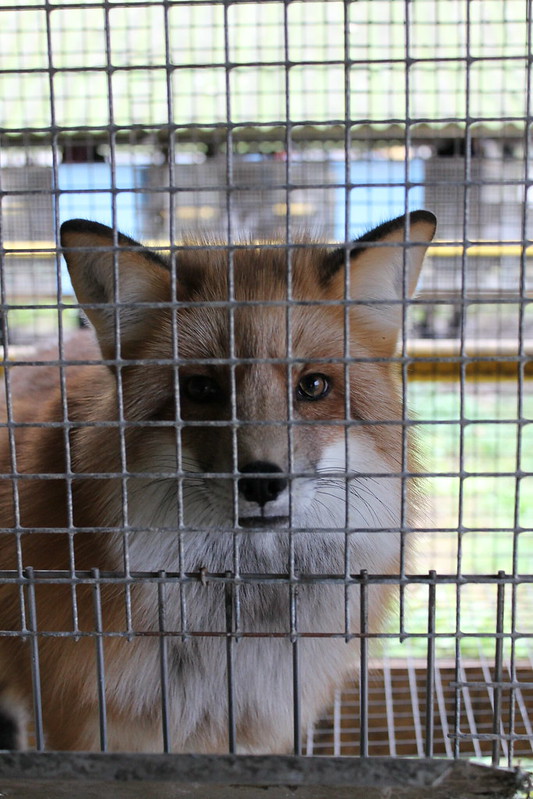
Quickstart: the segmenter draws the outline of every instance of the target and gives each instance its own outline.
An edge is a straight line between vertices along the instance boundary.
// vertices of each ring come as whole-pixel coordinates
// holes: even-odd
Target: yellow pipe
[[[428,256],[433,257],[460,257],[466,252],[467,257],[519,257],[525,252],[526,257],[533,257],[533,244],[526,247],[520,244],[490,243],[479,243],[466,245],[442,242],[434,244],[428,248]],[[56,252],[54,243],[50,241],[8,241],[4,246],[5,255],[12,257],[53,257]],[[147,241],[148,246],[164,250],[169,249],[169,241]],[[176,246],[181,246],[182,242],[176,242]]]
[[[481,243],[466,245],[448,245],[436,243],[428,248],[428,255],[435,257],[461,257],[465,251],[468,257],[520,257],[525,250],[526,257],[533,257],[533,245],[525,246],[518,244],[503,244]]]
[[[466,340],[462,354],[460,342],[454,339],[414,339],[407,343],[407,356],[413,359],[408,365],[408,375],[415,379],[443,380],[441,379],[460,380],[463,362],[466,379],[485,380],[518,379],[520,366],[519,362],[518,341],[493,339],[473,340]],[[528,340],[524,344],[523,356],[525,360],[523,373],[525,378],[529,379],[533,378],[533,342]]]

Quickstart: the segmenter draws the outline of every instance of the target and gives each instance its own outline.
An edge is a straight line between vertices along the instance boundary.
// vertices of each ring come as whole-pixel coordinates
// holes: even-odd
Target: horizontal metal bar
[[[531,424],[532,420],[526,417],[522,418],[506,419],[487,417],[480,419],[462,417],[447,419],[428,419],[424,418],[389,420],[347,419],[302,420],[296,419],[270,420],[179,420],[126,420],[72,421],[68,419],[62,421],[30,422],[4,421],[0,422],[0,430],[31,429],[57,429],[66,430],[87,428],[104,429],[109,428],[122,430],[142,428],[166,428],[178,429],[198,427],[213,427],[235,429],[247,427],[272,427],[288,429],[292,427],[330,427],[353,428],[378,426],[383,427],[397,426],[403,428],[434,428],[451,426],[455,428],[462,428],[491,425],[521,427]],[[480,472],[457,471],[447,472],[385,472],[375,473],[383,476],[457,476],[480,475]],[[167,475],[185,477],[208,475],[212,477],[218,476],[229,477],[235,476],[239,472],[187,472],[177,469],[170,472],[145,472],[144,474],[163,476]],[[328,472],[329,475],[358,476],[373,474],[368,472],[343,471]],[[318,472],[302,472],[290,471],[287,476],[299,476],[318,477]],[[118,476],[141,475],[141,472],[121,472]],[[22,473],[12,472],[2,474],[11,477],[22,476]],[[527,472],[513,471],[512,476],[528,474]],[[498,470],[497,475],[506,474]],[[484,471],[485,475],[494,473]],[[94,475],[103,475],[101,471]],[[67,362],[63,366],[72,365]]]
[[[309,117],[288,120],[276,118],[263,122],[253,119],[243,119],[237,122],[229,120],[209,123],[201,122],[186,123],[164,122],[160,124],[144,123],[118,124],[114,122],[100,125],[41,125],[17,127],[0,127],[0,135],[13,136],[20,136],[25,144],[24,134],[46,134],[55,138],[63,134],[101,133],[106,143],[121,132],[139,132],[158,135],[159,139],[164,138],[168,134],[174,134],[180,131],[211,132],[230,134],[238,142],[238,130],[246,131],[247,137],[256,140],[257,132],[268,128],[269,139],[279,140],[280,136],[286,138],[285,131],[291,131],[295,128],[307,128],[326,129],[329,138],[344,142],[347,122],[344,117],[330,117],[326,119],[317,119]],[[456,115],[442,116],[437,120],[433,117],[424,115],[412,116],[407,119],[403,116],[361,117],[348,124],[351,133],[359,128],[377,130],[382,125],[398,126],[401,131],[401,138],[405,139],[405,130],[420,125],[432,126],[437,122],[440,131],[446,125],[455,123],[461,127],[463,136],[465,132],[463,127],[478,126],[483,123],[517,123],[523,136],[524,127],[528,124],[523,115],[504,114],[496,115]],[[302,130],[301,139],[314,138],[315,131]],[[431,140],[432,130],[428,129],[423,138]],[[484,133],[480,130],[471,138],[482,138]],[[396,131],[396,139],[400,137],[400,131]],[[42,137],[37,141],[42,145]],[[152,138],[148,143],[155,144]]]
[[[451,688],[475,688],[486,689],[490,688],[517,689],[533,689],[533,682],[517,681],[504,681],[491,680],[487,681],[454,681],[447,684]],[[497,638],[505,637],[506,634],[501,634],[495,633],[490,637]]]
[[[376,308],[397,306],[401,308],[408,306],[425,306],[433,304],[427,298],[419,299],[375,299],[364,300],[339,298],[334,300],[293,299],[289,300],[229,300],[134,302],[76,303],[78,302],[34,304],[35,310],[51,309],[63,311],[68,310],[129,310],[133,309],[152,310],[173,310],[211,308],[226,310],[235,310],[241,308],[257,308],[261,309],[278,308],[283,309],[299,307],[304,308],[354,308],[375,306]],[[345,360],[349,362],[404,362],[404,356],[375,357],[349,355],[326,358],[325,361],[341,362]],[[516,293],[516,296],[503,298],[507,303],[527,305],[533,303],[533,295]],[[12,304],[4,303],[0,308],[3,313],[15,310],[28,310],[32,308],[31,304]],[[471,297],[462,299],[458,297],[457,304],[462,304],[466,307],[480,304],[481,299]],[[287,362],[287,358],[269,358],[265,360]],[[255,361],[258,359],[242,358],[238,362]],[[440,305],[450,304],[441,299],[434,303]],[[208,360],[228,362],[226,358]],[[289,362],[303,360],[295,356]],[[492,298],[492,305],[496,301]]]
[[[448,737],[453,739],[454,738],[465,740],[506,741],[518,741],[520,740],[531,741],[531,736],[527,734],[523,734],[511,733],[507,734],[502,732],[498,733],[468,733],[457,732],[453,733],[449,733]]]
[[[328,68],[336,66],[350,68],[355,66],[382,67],[386,65],[405,66],[406,62],[403,57],[353,58],[347,55],[346,58],[299,59],[243,60],[223,59],[191,63],[180,63],[176,61],[168,61],[162,64],[137,62],[133,64],[107,64],[88,66],[56,66],[4,68],[0,69],[0,75],[42,75],[104,73],[109,74],[145,71],[152,73],[164,73],[168,75],[182,71],[225,70],[229,72],[244,68],[249,69],[278,68],[289,71],[303,66]],[[409,56],[410,66],[425,64],[435,65],[435,63],[461,65],[485,63],[508,64],[527,64],[530,59],[525,55],[502,55],[498,55],[438,57]],[[60,8],[70,7],[68,3]],[[51,6],[48,10],[53,11],[55,7]],[[121,5],[114,2],[113,7]]]
[[[433,471],[418,472],[414,471],[398,472],[391,471],[371,472],[334,471],[314,472],[287,472],[280,470],[275,472],[248,473],[248,476],[257,476],[290,479],[311,479],[317,482],[331,480],[348,482],[362,480],[391,479],[452,478],[466,479],[473,478],[521,478],[533,476],[533,471],[490,471],[456,470],[447,472]],[[242,476],[243,472],[186,472],[177,470],[134,472],[129,471],[99,472],[80,471],[76,472],[26,473],[18,472],[0,473],[0,479],[22,482],[40,480],[48,481],[61,480],[84,481],[82,480],[139,479],[192,481],[199,480],[209,481],[220,480],[238,481]],[[359,528],[335,527],[326,530],[355,531]],[[365,527],[364,530],[377,529],[391,530],[396,529],[392,527],[382,528]],[[78,425],[55,425],[67,429],[76,428]],[[37,427],[49,428],[49,425],[44,424]],[[207,427],[202,423],[198,424],[202,427]],[[310,527],[304,529],[315,529]],[[294,532],[295,528],[290,528]]]
[[[527,308],[533,301],[533,297],[528,294],[515,292],[511,294],[506,290],[497,294],[493,291],[476,290],[476,294],[466,289],[464,293],[458,290],[440,290],[433,295],[423,291],[415,297],[403,300],[391,300],[386,304],[425,307],[447,307],[451,305],[463,308],[498,304],[505,305],[516,305]],[[355,300],[294,300],[287,301],[235,301],[234,307],[316,307],[342,307],[346,305],[358,306],[362,302]],[[86,304],[82,306],[74,302],[52,302],[48,299],[41,302],[23,302],[19,301],[1,304],[0,311],[5,312],[16,310],[47,310],[62,311],[75,310],[82,307],[96,308],[103,307],[96,304]],[[181,301],[174,303],[136,303],[135,306],[124,304],[125,307],[165,308],[212,307],[229,308],[232,301]],[[366,305],[383,305],[383,300],[365,302]],[[225,245],[220,245],[219,250],[226,250]],[[441,342],[440,338],[432,340],[436,342]],[[55,250],[49,256],[56,256]],[[115,303],[110,307],[118,307]]]
[[[201,193],[223,195],[245,192],[283,191],[287,192],[318,189],[341,189],[349,192],[362,189],[398,189],[398,183],[390,180],[367,182],[336,181],[327,177],[320,181],[303,180],[271,179],[266,183],[243,177],[233,178],[227,177],[225,181],[184,186],[171,183],[147,187],[140,185],[125,185],[117,186],[109,173],[109,185],[96,188],[87,187],[65,188],[53,184],[43,187],[10,188],[2,190],[2,195],[9,198],[35,196],[59,198],[63,196],[107,195],[113,198],[123,194],[145,195],[184,196]],[[429,246],[427,253],[432,256],[469,254],[489,256],[495,252],[502,254],[510,247],[517,247],[512,254],[521,254],[524,248],[530,256],[532,247],[528,238],[521,241],[484,239],[480,241],[464,237],[459,240],[438,240]],[[450,178],[427,178],[423,180],[411,180],[407,178],[401,185],[404,189],[423,188],[450,188],[519,187],[529,188],[533,182],[526,178],[489,178],[483,179],[454,177]],[[56,249],[53,242],[6,240],[5,250],[9,251],[18,244],[35,250],[39,244]],[[170,250],[172,246],[168,238],[144,242],[159,249]],[[174,243],[186,248],[188,244],[180,240]],[[271,241],[265,240],[264,247],[272,246]],[[209,250],[213,245],[204,244]],[[131,244],[122,248],[130,249]],[[406,243],[398,242],[399,247]],[[213,204],[206,201],[203,205]],[[382,241],[381,246],[388,246]]]
[[[203,570],[196,572],[165,572],[164,577],[158,572],[130,572],[126,575],[119,572],[111,572],[101,571],[97,579],[90,571],[42,570],[32,570],[32,576],[21,575],[15,570],[0,570],[0,581],[6,584],[27,585],[31,583],[47,584],[52,583],[95,585],[96,581],[100,584],[109,583],[131,585],[141,581],[155,583],[182,583],[199,582],[203,584],[210,582],[222,584],[254,584],[309,585],[316,584],[350,586],[359,586],[366,581],[370,585],[439,585],[450,584],[458,586],[475,585],[512,585],[533,584],[533,573],[519,575],[501,574],[442,574],[429,575],[411,574],[407,575],[381,574],[313,574],[298,573],[291,576],[287,573],[248,573],[240,572],[238,576],[225,572],[210,572]],[[516,633],[512,634],[521,637],[528,637],[529,633]],[[459,632],[457,637],[466,637],[469,633]],[[427,632],[422,636],[427,637]]]
[[[158,189],[135,187],[111,187],[107,189],[32,189],[3,192],[7,195],[38,195],[51,196],[95,194],[146,194],[151,195],[161,193],[166,195],[174,190],[180,194],[217,191],[224,195],[228,192],[265,190],[265,184],[235,184],[224,186],[219,185],[213,186],[176,187],[170,186]],[[464,255],[476,258],[503,257],[533,257],[533,246],[528,241],[520,242],[483,242],[459,243],[454,242],[437,242],[428,247],[426,257],[459,258]],[[146,243],[150,248],[163,252],[184,252],[197,250],[214,249],[232,250],[250,248],[251,244],[217,244],[213,243],[196,245],[179,241],[155,240]],[[51,241],[14,241],[6,240],[0,247],[0,253],[11,256],[38,253],[54,255],[62,250]],[[333,189],[337,188],[350,189],[350,185],[343,183],[312,184],[311,183],[269,184],[268,190],[295,190],[319,188]],[[318,241],[301,244],[294,242],[280,243],[276,247],[291,250],[302,248],[321,248],[339,243]],[[496,186],[511,185],[524,186],[524,181],[494,182]],[[458,184],[447,181],[442,184],[448,188],[455,185],[472,187],[475,183],[471,182]],[[265,249],[277,248],[269,241],[263,245]],[[408,187],[422,186],[428,187],[428,181],[419,184],[413,183]],[[354,184],[352,188],[364,189],[365,183]],[[120,246],[120,250],[130,251],[137,248]],[[110,246],[95,249],[109,251],[114,249]],[[398,184],[383,184],[383,187],[396,187]],[[368,188],[376,188],[377,183],[368,184]],[[413,243],[405,242],[403,246],[413,246]],[[488,186],[485,181],[479,185]]]
[[[401,364],[407,367],[407,375],[410,380],[442,380],[460,382],[462,367],[468,367],[464,380],[468,382],[478,379],[516,381],[518,370],[522,369],[524,380],[530,380],[533,376],[533,359],[528,353],[520,356],[453,357],[447,358],[436,355],[432,358],[375,359],[375,362],[383,362]],[[459,423],[459,420],[434,420],[424,422],[407,419],[400,422],[389,420],[378,421],[362,420],[337,420],[315,421],[284,420],[284,424],[296,426],[299,424],[307,426],[318,425],[341,425],[358,423],[369,425],[390,425],[401,424],[405,427],[423,424],[448,424]],[[76,422],[77,426],[112,426],[136,423],[102,422]],[[62,426],[64,423],[21,423],[11,422],[10,426]],[[200,422],[189,421],[186,425],[226,425],[226,422]],[[27,366],[27,361],[11,361],[9,366]],[[51,366],[52,362],[34,362],[29,365],[40,366]],[[516,420],[494,420],[496,424],[516,423]],[[332,359],[318,359],[314,363],[333,363]],[[273,423],[266,421],[249,422],[249,424],[268,425]],[[65,361],[57,365],[68,366],[75,365],[73,361]],[[363,362],[363,359],[353,360],[348,359],[352,365]],[[475,423],[476,420],[460,420],[464,424]],[[129,366],[127,361],[118,361],[119,366]],[[199,364],[199,361],[187,361],[188,365]],[[93,360],[85,365],[97,365]],[[5,367],[0,364],[0,376]],[[109,361],[101,361],[102,364],[109,365]],[[153,365],[163,365],[159,360]],[[172,365],[176,367],[179,363],[175,361]]]
[[[70,10],[77,9],[95,9],[94,2],[86,2],[73,0],[69,2],[66,0],[61,0],[61,4],[56,4],[44,3],[8,5],[2,6],[2,10],[8,11],[35,10],[45,11],[49,13],[56,9]],[[165,0],[165,4],[168,8],[184,6],[190,6],[237,5],[251,2],[248,0]],[[137,10],[144,7],[161,7],[161,0],[141,0],[141,3],[136,0],[114,0],[111,8],[128,8]],[[307,2],[323,2],[323,0],[307,0]],[[291,2],[294,0],[287,0]]]
[[[0,362],[2,368],[12,368],[18,366],[77,366],[81,365],[94,366],[102,365],[129,368],[133,366],[169,366],[179,369],[180,366],[203,365],[225,365],[229,366],[267,364],[298,365],[309,364],[309,359],[299,357],[289,358],[278,357],[264,358],[183,358],[178,357],[174,358],[152,358],[132,359],[103,358],[99,360],[87,359],[12,360],[6,359]],[[423,365],[436,367],[440,365],[464,366],[494,363],[496,366],[507,364],[514,366],[530,365],[532,357],[530,353],[508,355],[497,352],[490,354],[446,354],[438,352],[434,354],[412,356],[368,357],[370,356],[318,357],[312,359],[312,364],[344,364],[350,366],[369,363],[382,363],[416,367]],[[532,344],[528,341],[526,347],[530,349]],[[288,423],[293,420],[284,420]]]
[[[177,638],[182,639],[212,639],[240,641],[245,639],[256,640],[284,640],[291,644],[298,640],[320,640],[349,642],[355,640],[394,641],[404,643],[408,640],[419,641],[427,641],[427,633],[411,633],[404,631],[396,633],[351,633],[330,631],[322,632],[241,632],[229,633],[224,630],[215,631],[209,630],[194,630],[187,625],[186,629],[179,628],[162,633],[157,631],[128,629],[102,632],[58,631],[42,631],[36,632],[5,630],[0,630],[0,638],[13,638],[23,640],[46,639],[58,639],[77,640],[82,638],[93,639],[153,639],[157,640]],[[465,633],[458,635],[452,632],[449,633],[435,633],[435,639],[450,640],[480,640],[493,641],[498,635],[494,633]],[[533,633],[515,634],[505,634],[504,639],[533,641]],[[521,688],[523,683],[518,683]]]
[[[462,428],[491,425],[520,427],[531,424],[531,418],[497,419],[489,417],[478,419],[459,417],[450,419],[426,419],[422,418],[390,420],[345,419],[304,420],[295,419],[271,420],[174,420],[133,420],[71,421],[19,422],[11,420],[0,422],[0,430],[31,429],[80,429],[87,428],[104,429],[109,428],[122,430],[142,428],[166,428],[178,429],[198,427],[213,427],[234,429],[249,427],[282,427],[286,429],[299,426],[312,427],[343,427],[353,428],[379,426],[398,426],[404,428],[430,427],[434,428],[450,426]],[[474,472],[459,471],[447,472],[422,472],[418,473],[406,472],[379,472],[381,476],[391,475],[398,476],[454,476],[474,474]],[[238,472],[187,472],[177,469],[170,472],[144,473],[149,475],[195,476],[235,476]],[[330,475],[357,476],[372,474],[367,472],[340,471],[327,473]],[[317,477],[318,472],[302,472],[290,471],[287,476],[302,476]],[[121,472],[119,476],[138,475],[142,472]],[[4,473],[11,477],[20,473]],[[497,475],[504,474],[498,470]],[[98,471],[96,475],[104,474]],[[512,472],[513,477],[518,473]]]
[[[292,527],[267,529],[262,528],[239,527],[237,522],[233,525],[214,527],[189,526],[185,524],[168,527],[154,526],[150,527],[150,533],[157,534],[203,533],[231,534],[236,532],[249,534],[278,535],[284,530],[287,534],[316,535],[318,529],[309,527]],[[501,533],[516,536],[533,532],[533,527],[507,527],[503,526],[493,527],[484,526],[476,527],[456,526],[452,527],[436,526],[412,527],[407,525],[403,527],[390,527],[386,528],[372,527],[366,527],[361,531],[366,534],[383,533],[387,534],[410,533],[418,534],[422,533],[451,533],[457,536],[469,533]],[[72,526],[28,527],[12,525],[12,527],[0,529],[0,535],[13,536],[24,534],[55,535],[59,533],[65,535],[80,534],[118,534],[142,532],[146,532],[146,526],[104,526],[92,527]],[[338,528],[320,529],[320,534],[345,534],[356,535],[360,530],[353,528]]]

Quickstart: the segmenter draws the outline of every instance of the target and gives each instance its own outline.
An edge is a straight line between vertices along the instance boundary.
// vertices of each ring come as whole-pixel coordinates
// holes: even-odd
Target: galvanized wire
[[[465,45],[460,55],[422,55],[417,45],[420,0],[389,4],[403,9],[403,52],[384,46],[379,60],[356,49],[358,24],[375,31],[377,23],[370,0],[309,3],[323,12],[323,25],[333,25],[328,14],[342,13],[340,42],[315,57],[294,57],[294,41],[311,34],[291,23],[294,1],[265,4],[208,0],[147,0],[142,2],[4,5],[0,15],[43,15],[46,45],[46,65],[12,67],[8,58],[0,65],[0,78],[26,81],[43,77],[48,86],[50,122],[0,128],[0,185],[3,208],[0,218],[0,315],[4,349],[5,427],[11,459],[9,470],[0,476],[12,483],[14,523],[0,534],[15,539],[16,569],[0,568],[0,584],[18,588],[21,629],[0,631],[0,637],[30,640],[35,747],[45,749],[39,643],[49,638],[94,638],[101,750],[108,750],[105,643],[110,639],[158,638],[163,751],[172,752],[172,642],[210,637],[224,641],[228,752],[239,752],[236,663],[241,639],[284,639],[290,646],[294,754],[320,753],[320,726],[302,729],[302,642],[309,638],[359,640],[356,719],[351,717],[340,685],[334,700],[331,754],[374,754],[373,641],[382,643],[383,689],[380,710],[391,756],[403,755],[401,694],[396,691],[397,659],[392,666],[388,645],[423,646],[402,661],[409,695],[410,753],[421,757],[474,755],[513,765],[533,743],[530,713],[531,679],[525,677],[524,646],[530,654],[532,633],[522,621],[533,582],[528,545],[533,529],[521,506],[531,477],[527,448],[530,414],[527,387],[531,332],[530,254],[531,1],[507,4],[503,22],[527,23],[523,52],[480,53],[476,41],[482,4],[468,0],[459,26]],[[350,555],[355,534],[346,502],[345,522],[326,531],[344,536],[342,567],[336,574],[301,574],[295,552],[298,538],[318,531],[293,523],[293,480],[315,475],[295,462],[295,437],[302,426],[337,429],[344,437],[345,465],[329,475],[344,480],[348,498],[351,481],[362,475],[349,459],[349,433],[391,427],[401,429],[401,464],[392,472],[364,471],[364,478],[396,478],[401,484],[401,508],[397,524],[365,526],[366,532],[400,536],[398,574],[379,574],[356,569]],[[402,324],[398,350],[390,357],[355,355],[350,351],[349,319],[359,306],[380,308],[384,300],[352,298],[349,264],[359,198],[373,190],[392,195],[399,184],[403,195],[397,213],[408,213],[418,190],[442,205],[444,239],[432,253],[419,297],[408,299],[409,224],[405,222],[406,242],[374,245],[379,250],[402,247],[401,297],[386,304],[400,307]],[[115,356],[98,359],[117,376],[117,419],[104,421],[74,421],[69,417],[67,368],[94,364],[94,360],[67,357],[65,313],[101,311],[101,303],[68,303],[58,233],[65,202],[101,200],[113,231]],[[282,424],[287,434],[287,469],[271,475],[289,480],[288,557],[284,573],[245,573],[240,559],[248,537],[265,530],[239,525],[239,432],[250,425],[265,432]],[[184,540],[199,529],[184,517],[184,490],[190,474],[184,461],[184,431],[198,426],[231,430],[231,466],[204,474],[205,480],[232,480],[232,519],[216,530],[232,535],[231,568],[218,572],[186,563]],[[169,262],[171,302],[142,302],[144,310],[171,311],[172,355],[168,358],[122,358],[122,312],[133,306],[120,301],[119,252],[140,252],[136,244],[118,246],[124,200],[142,210],[129,219]],[[343,314],[342,357],[313,358],[313,364],[342,364],[346,394],[344,419],[299,421],[292,409],[291,370],[307,362],[294,354],[294,310],[338,307]],[[131,537],[144,530],[132,512],[131,480],[174,479],[177,499],[175,525],[152,529],[178,536],[176,570],[138,571],[131,566]],[[411,521],[407,511],[410,482],[429,479],[453,481],[457,494],[456,513],[424,525],[434,542],[444,533],[455,548],[450,569],[440,570],[439,552],[426,573],[413,573],[407,555],[410,541],[423,525]],[[401,378],[401,419],[352,419],[349,400],[350,368],[357,364],[396,365]],[[227,368],[230,376],[230,412],[227,421],[183,421],[178,377],[183,364]],[[176,407],[175,420],[135,422],[126,417],[124,396],[126,367],[172,366]],[[259,364],[278,365],[287,377],[287,418],[278,421],[238,419],[238,370]],[[293,297],[294,262],[304,249],[318,251],[336,238],[345,252],[343,300],[301,299]],[[161,62],[117,63],[113,41],[114,9],[135,10],[162,12]],[[235,261],[252,246],[286,257],[287,298],[273,301],[235,299]],[[53,28],[59,10],[100,9],[104,19],[101,64],[66,65]],[[13,387],[20,366],[58,368],[62,419],[27,423],[16,419]],[[413,364],[447,364],[458,369],[457,414],[440,418],[409,415]],[[225,309],[229,328],[228,358],[182,358],[179,312],[193,308]],[[236,315],[241,308],[282,308],[286,349],[269,358],[240,358],[236,349]],[[516,366],[516,409],[511,418],[492,413],[471,418],[471,367],[488,363]],[[199,64],[176,60],[176,40],[188,32],[177,29],[172,10],[196,7],[221,10],[222,53],[208,52]],[[279,55],[241,59],[234,52],[235,8],[258,9],[268,6],[279,10]],[[206,81],[222,69],[225,105],[223,119],[176,122],[180,98],[174,83],[192,69]],[[228,297],[217,301],[179,298],[181,260],[204,250],[227,261]],[[66,482],[67,526],[25,528],[20,509],[20,485],[29,480]],[[239,68],[258,69],[280,69],[282,102],[267,120],[239,115],[234,77]],[[294,115],[294,70],[317,67],[342,70],[342,105],[324,117],[320,105],[298,117]],[[464,83],[465,113],[421,114],[417,98],[418,68],[431,66],[437,75],[452,63]],[[72,491],[85,479],[121,481],[121,520],[87,528],[76,521]],[[488,102],[479,112],[476,80],[480,62],[488,69],[525,66],[524,113],[502,112]],[[401,68],[404,112],[357,113],[358,68],[372,69]],[[16,433],[43,428],[63,431],[65,472],[24,473],[17,457]],[[473,478],[514,480],[513,521],[471,524],[467,492]],[[164,78],[165,118],[136,121],[137,96],[131,96],[129,122],[118,111],[117,77],[135,75],[136,70]],[[95,427],[115,431],[120,443],[120,469],[78,473],[72,459],[72,434]],[[128,461],[127,431],[165,427],[174,431],[175,469],[133,471]],[[101,123],[70,124],[59,114],[61,77],[105,80]],[[268,585],[286,589],[288,628],[284,633],[247,629],[244,621],[246,588]],[[341,588],[345,610],[341,629],[301,630],[301,591],[316,585]],[[516,435],[514,466],[497,462],[471,468],[466,437],[478,421]],[[453,354],[410,354],[414,313],[456,314]],[[75,536],[88,532],[121,536],[123,569],[113,573],[79,570],[75,554]],[[505,331],[517,352],[472,354],[470,325],[478,310],[492,308],[518,317]],[[411,434],[442,429],[457,435],[456,467],[410,467]],[[87,182],[73,188],[63,185],[62,170],[75,140],[96,155],[104,144],[109,183],[105,189]],[[512,563],[491,573],[470,573],[465,549],[473,534],[512,536]],[[24,561],[22,536],[64,533],[69,551],[69,570],[37,570]],[[16,314],[55,312],[57,353],[42,357],[36,335],[29,353],[17,350]],[[187,588],[207,583],[220,586],[224,627],[208,632],[193,629]],[[64,585],[70,588],[72,631],[39,629],[39,586]],[[495,189],[518,191],[519,224],[487,231],[486,219],[496,204],[482,197]],[[201,222],[203,208],[220,210],[218,240],[210,226],[205,241],[184,241],[179,212],[183,205]],[[387,585],[400,599],[393,626],[378,630],[371,627],[372,588]],[[132,590],[150,585],[157,593],[157,629],[140,629],[134,618]],[[471,587],[491,589],[490,620],[476,630],[464,629]],[[124,629],[108,631],[103,620],[102,588],[115,587],[124,603]],[[26,218],[41,201],[50,203],[46,235],[37,237],[7,208],[18,202]],[[15,156],[18,147],[29,161],[45,156],[47,184],[20,182]],[[356,174],[354,165],[363,160],[401,165],[402,181]],[[79,629],[79,588],[89,585],[94,603],[94,629]],[[39,276],[23,296],[14,292],[16,263],[29,264]],[[299,214],[314,203],[320,206],[307,220],[319,230],[314,240],[302,242],[298,236]],[[439,589],[453,589],[453,629],[442,625]],[[503,252],[473,255],[469,244],[486,238]],[[241,238],[241,221],[255,202],[257,226]],[[435,30],[444,29],[445,0],[433,0]],[[475,695],[485,690],[491,721],[480,720]],[[408,602],[411,589],[422,595],[422,627]],[[179,618],[171,618],[167,606],[169,590],[179,590]],[[460,150],[458,157],[441,154],[445,133]],[[480,641],[479,669],[463,648]],[[131,176],[125,185],[119,168],[130,153]],[[483,282],[492,262],[501,272],[489,287]],[[426,161],[426,175],[413,177],[412,160]],[[55,287],[52,299],[43,290],[46,269]],[[506,257],[517,257],[518,269],[507,269]],[[137,152],[147,161],[134,173]],[[454,679],[448,680],[451,641]],[[357,591],[358,615],[349,602]],[[281,143],[274,157],[266,145]],[[503,251],[514,243],[518,256]],[[447,646],[446,667],[439,647]],[[186,149],[191,163],[180,163]]]

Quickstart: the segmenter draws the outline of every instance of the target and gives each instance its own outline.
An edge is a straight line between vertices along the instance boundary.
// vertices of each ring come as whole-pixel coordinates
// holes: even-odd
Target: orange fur
[[[225,572],[232,564],[232,543],[222,530],[235,527],[232,475],[257,461],[312,475],[294,482],[296,526],[314,527],[303,515],[307,493],[315,491],[324,453],[342,451],[347,408],[353,421],[348,434],[353,453],[368,452],[368,463],[341,463],[336,470],[384,473],[364,523],[356,521],[365,509],[371,479],[357,482],[354,530],[363,529],[349,554],[351,569],[395,573],[398,568],[398,546],[372,548],[370,527],[378,506],[402,465],[402,413],[393,364],[380,358],[392,357],[399,324],[396,305],[373,306],[377,270],[383,271],[383,299],[390,302],[402,267],[388,283],[392,261],[401,257],[404,230],[398,220],[377,239],[391,246],[374,249],[363,241],[352,254],[351,298],[357,302],[345,315],[344,266],[331,264],[331,253],[314,245],[293,250],[289,285],[285,249],[244,247],[232,254],[233,297],[228,280],[228,256],[221,250],[198,249],[178,255],[177,272],[178,306],[172,307],[171,270],[132,241],[121,237],[116,264],[110,254],[111,231],[89,223],[68,223],[62,236],[75,288],[96,330],[99,348],[89,332],[77,334],[64,356],[94,363],[64,367],[66,394],[62,396],[59,366],[8,366],[14,423],[35,425],[14,428],[14,453],[4,426],[0,448],[0,569],[15,571],[30,567],[37,571],[123,573],[121,530],[129,530],[133,571]],[[48,747],[55,749],[94,749],[99,747],[94,588],[82,581],[72,588],[64,578],[61,584],[36,583],[36,601],[43,716]],[[101,588],[109,749],[158,751],[162,745],[157,586],[140,582],[131,588],[131,631],[126,625],[124,585],[104,584]],[[227,749],[226,698],[217,694],[221,710],[214,711],[210,673],[199,674],[212,659],[218,671],[225,672],[224,635],[224,595],[221,586],[168,585],[172,655],[171,726],[176,749],[221,752]],[[291,711],[282,681],[289,675],[289,639],[268,638],[235,644],[241,685],[237,684],[237,740],[242,751],[285,751],[290,745]],[[0,630],[22,633],[19,637],[0,636],[0,665],[4,690],[29,709],[33,692],[30,645],[22,619],[28,608],[17,586],[0,583]],[[302,721],[309,724],[329,701],[337,680],[356,666],[357,646],[310,638],[302,640]],[[249,633],[290,633],[289,618],[276,615],[278,606],[288,613],[287,587],[241,586],[241,625]],[[303,632],[343,633],[343,587],[300,586]],[[297,563],[300,573],[343,572],[345,534],[325,535],[297,535]],[[238,534],[244,565],[268,573],[285,568],[288,536],[273,520],[271,532]],[[198,473],[228,474],[226,478],[204,479],[213,513],[205,522],[203,504],[194,497],[180,509],[178,483],[193,487]],[[293,402],[301,376],[326,373],[331,389],[320,401]],[[214,403],[199,403],[182,388],[190,375],[202,375],[216,385],[221,397]],[[413,218],[411,228],[420,243],[415,272],[435,228],[428,214]],[[179,523],[195,528],[203,549],[191,538],[182,566],[176,556]],[[370,624],[376,630],[388,593],[374,588]],[[182,599],[191,606],[197,629],[183,631],[179,615]],[[153,426],[180,418],[183,464],[176,454],[176,427]],[[239,507],[264,526],[263,514],[239,497]],[[267,504],[288,514],[281,495]],[[177,408],[174,388],[177,363],[181,388]],[[233,440],[231,393],[239,425]],[[295,422],[290,445],[286,422],[291,414]],[[121,437],[119,393],[123,398],[124,433]],[[279,664],[279,677],[272,673],[268,658]],[[168,473],[167,478],[145,478],[149,472]],[[211,634],[183,640],[180,633]],[[102,303],[122,302],[115,313]],[[228,311],[227,300],[246,303]],[[120,353],[115,349],[119,320]],[[269,680],[273,687],[258,699]],[[389,517],[399,519],[395,503]],[[176,532],[157,532],[169,524]],[[112,276],[117,269],[118,297]],[[341,487],[333,486],[343,504]],[[351,617],[357,618],[355,597]]]

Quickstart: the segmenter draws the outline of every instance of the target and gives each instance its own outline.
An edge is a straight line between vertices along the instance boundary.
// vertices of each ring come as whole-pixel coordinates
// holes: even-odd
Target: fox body
[[[62,226],[62,244],[76,293],[94,328],[66,343],[61,362],[8,368],[9,419],[14,431],[2,430],[0,505],[0,569],[36,574],[24,589],[10,581],[0,582],[0,724],[0,747],[26,747],[26,721],[38,683],[46,746],[53,749],[98,749],[102,742],[101,719],[105,705],[106,745],[111,750],[162,751],[162,705],[166,704],[169,746],[175,751],[218,752],[228,751],[227,589],[217,575],[241,575],[233,591],[231,623],[240,636],[231,646],[233,699],[237,752],[285,752],[291,748],[294,724],[292,631],[297,617],[301,725],[314,721],[358,663],[359,587],[346,588],[343,582],[311,580],[313,576],[399,572],[400,528],[406,521],[402,490],[402,408],[391,358],[401,325],[401,298],[412,294],[436,220],[423,210],[383,225],[345,249],[333,250],[303,243],[292,251],[289,270],[283,246],[236,248],[230,266],[224,248],[198,247],[179,253],[176,270],[152,252],[98,224],[76,220]],[[378,625],[387,603],[387,588],[370,586],[370,626]],[[159,581],[118,579],[138,572],[164,575]],[[283,574],[301,578],[296,594]],[[39,580],[48,569],[58,577],[54,583]]]

